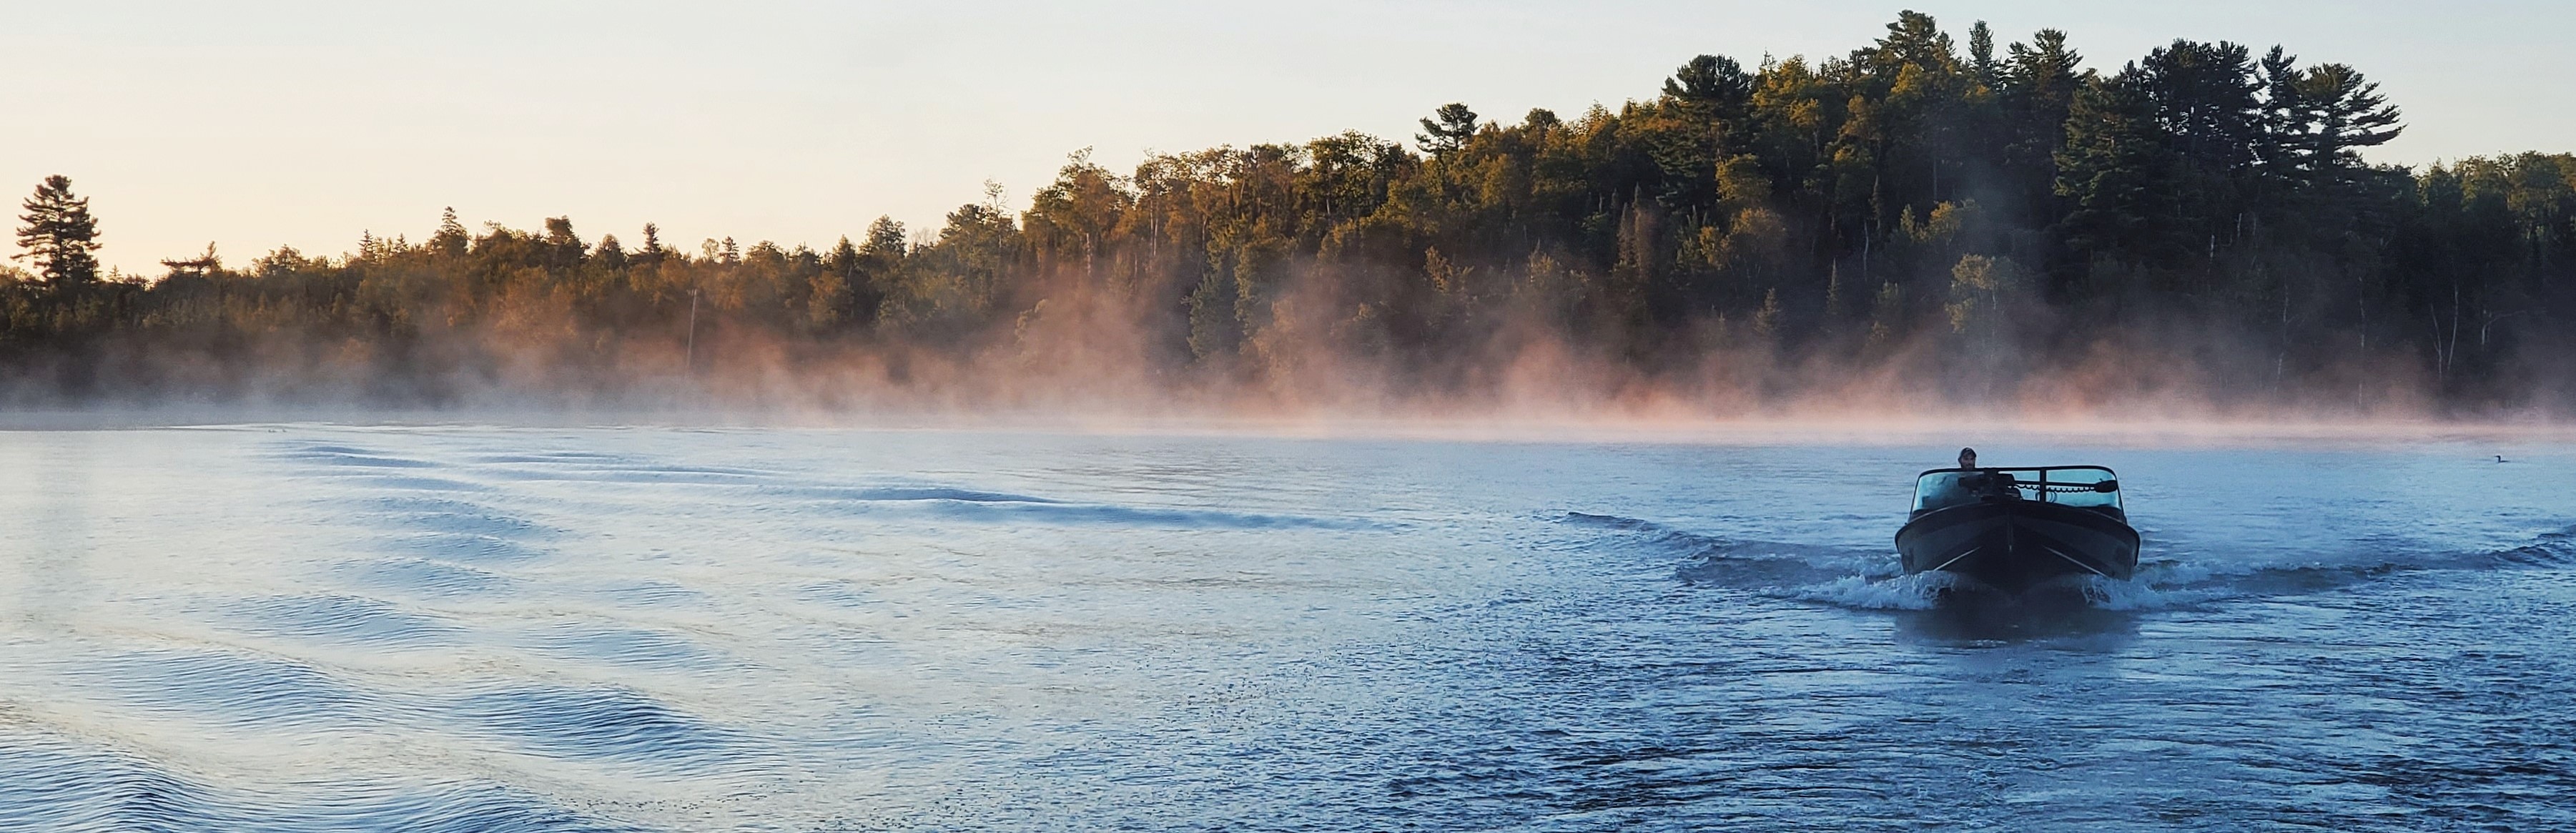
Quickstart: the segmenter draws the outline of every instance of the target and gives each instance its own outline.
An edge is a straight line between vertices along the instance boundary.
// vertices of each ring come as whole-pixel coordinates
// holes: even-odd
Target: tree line
[[[1504,122],[1452,103],[1423,118],[1411,145],[1363,133],[1154,156],[1122,174],[1078,153],[1017,212],[994,189],[919,236],[886,217],[824,249],[719,239],[675,248],[648,224],[634,240],[584,239],[564,217],[531,231],[444,218],[426,240],[363,236],[354,252],[324,257],[281,248],[236,267],[213,252],[164,261],[165,275],[99,274],[96,221],[63,177],[49,177],[25,203],[19,268],[0,276],[0,353],[15,397],[346,395],[436,405],[476,386],[702,390],[757,375],[783,385],[899,389],[1010,377],[1081,385],[1105,372],[1152,391],[1258,391],[1291,399],[1362,376],[1379,390],[1474,398],[1548,355],[1563,369],[1543,384],[1792,395],[1823,380],[1889,379],[1952,402],[2088,402],[2185,385],[2214,400],[2359,406],[2403,395],[2455,409],[2558,408],[2576,389],[2566,317],[2576,299],[2576,155],[2531,153],[2462,159],[2418,169],[2370,164],[2362,154],[2402,132],[2401,114],[2358,69],[2234,43],[2178,40],[2114,67],[2093,65],[2055,29],[2004,45],[1980,22],[1960,42],[1930,16],[1906,11],[1867,46],[1823,59],[1698,56],[1680,65],[1653,96],[1566,116],[1541,108]]]

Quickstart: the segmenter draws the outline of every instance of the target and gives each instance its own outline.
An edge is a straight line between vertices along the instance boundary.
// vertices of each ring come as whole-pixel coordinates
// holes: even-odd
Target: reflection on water
[[[2139,577],[2009,601],[1977,597],[1935,576],[1900,577],[1888,539],[1908,508],[1913,475],[1958,447],[1549,445],[841,431],[294,427],[0,433],[0,576],[0,830],[431,830],[436,831],[1056,829],[1844,829],[2145,827],[2235,830],[2309,817],[2367,829],[2571,826],[2575,686],[2576,458],[2552,448],[2503,449],[2514,467],[2468,447],[2020,448],[1978,437],[1995,462],[2115,465],[2148,545]]]

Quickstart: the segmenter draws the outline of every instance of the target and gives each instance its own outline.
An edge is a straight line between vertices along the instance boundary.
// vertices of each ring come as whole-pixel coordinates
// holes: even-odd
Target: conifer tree
[[[2101,254],[2138,253],[2149,245],[2149,226],[2155,219],[2168,216],[2174,196],[2166,173],[2173,167],[2166,134],[2157,128],[2155,107],[2143,72],[2133,63],[2111,78],[2097,77],[2081,89],[2072,101],[2065,146],[2057,153],[2057,194],[2070,200],[2072,210],[2063,224],[2070,243],[2080,250]]]
[[[2000,86],[2000,66],[1995,56],[1992,31],[1985,21],[1979,19],[1971,28],[1969,46],[1969,67],[1978,83],[1991,87]]]
[[[617,237],[611,233],[603,236],[595,248],[593,259],[612,270],[624,269],[630,260]]]
[[[440,224],[429,240],[429,247],[434,253],[449,257],[459,257],[466,253],[470,237],[451,206],[443,209]]]
[[[2360,72],[2344,64],[2322,64],[2304,71],[2297,85],[2299,99],[2313,116],[2314,128],[2305,153],[2309,167],[2324,174],[2362,167],[2358,149],[2378,146],[2396,138],[2403,130],[2399,110],[2378,93],[2378,84],[2368,81]]]
[[[26,251],[12,259],[33,259],[47,282],[57,288],[74,288],[96,281],[99,265],[92,253],[99,249],[96,219],[89,213],[89,199],[74,196],[67,176],[53,175],[43,180],[22,206],[29,213],[19,216],[24,225],[17,232],[17,244]]]
[[[2263,101],[2254,152],[2261,178],[2268,191],[2294,188],[2306,181],[2303,137],[2310,131],[2314,118],[2302,98],[2301,82],[2304,75],[2297,68],[2297,58],[2276,44],[2260,62],[2258,71],[2263,82]],[[2277,200],[2277,195],[2266,195]]]
[[[1443,155],[1461,149],[1476,132],[1479,116],[1463,103],[1450,103],[1439,108],[1432,118],[1421,119],[1420,123],[1425,132],[1417,135],[1417,142],[1424,151],[1436,155]]]
[[[1693,109],[1701,119],[1728,119],[1740,117],[1752,93],[1754,81],[1735,60],[1723,56],[1699,55],[1681,67],[1663,85],[1664,94]]]
[[[657,266],[668,256],[670,250],[663,245],[659,238],[658,224],[648,222],[642,228],[643,242],[634,259],[638,263]]]
[[[907,255],[908,243],[905,226],[889,216],[881,216],[869,225],[859,253],[870,268],[890,269],[901,262]]]
[[[550,265],[560,267],[577,266],[584,260],[588,246],[576,235],[569,217],[546,218],[545,225],[546,233],[543,241],[549,252]]]
[[[2081,69],[2082,55],[2068,46],[2065,32],[2045,28],[2035,33],[2030,41],[2010,44],[2000,70],[1999,104],[2002,114],[2000,165],[2019,205],[2015,206],[2031,227],[2047,227],[2059,219],[2052,189],[2057,154],[2066,144],[2072,104],[2088,73]]]

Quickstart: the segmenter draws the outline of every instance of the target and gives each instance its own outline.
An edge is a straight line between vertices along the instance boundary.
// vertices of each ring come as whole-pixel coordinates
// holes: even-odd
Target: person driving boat
[[[1972,471],[1959,477],[1958,486],[1969,495],[1982,498],[2016,499],[2020,497],[2017,480],[2011,473],[1977,470],[1977,452],[1972,448],[1961,448],[1958,459],[1958,468]]]

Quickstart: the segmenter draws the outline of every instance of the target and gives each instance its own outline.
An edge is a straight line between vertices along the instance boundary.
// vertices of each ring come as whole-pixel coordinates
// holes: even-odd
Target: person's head
[[[1977,452],[1972,448],[1961,448],[1958,457],[1958,468],[1977,468]]]

